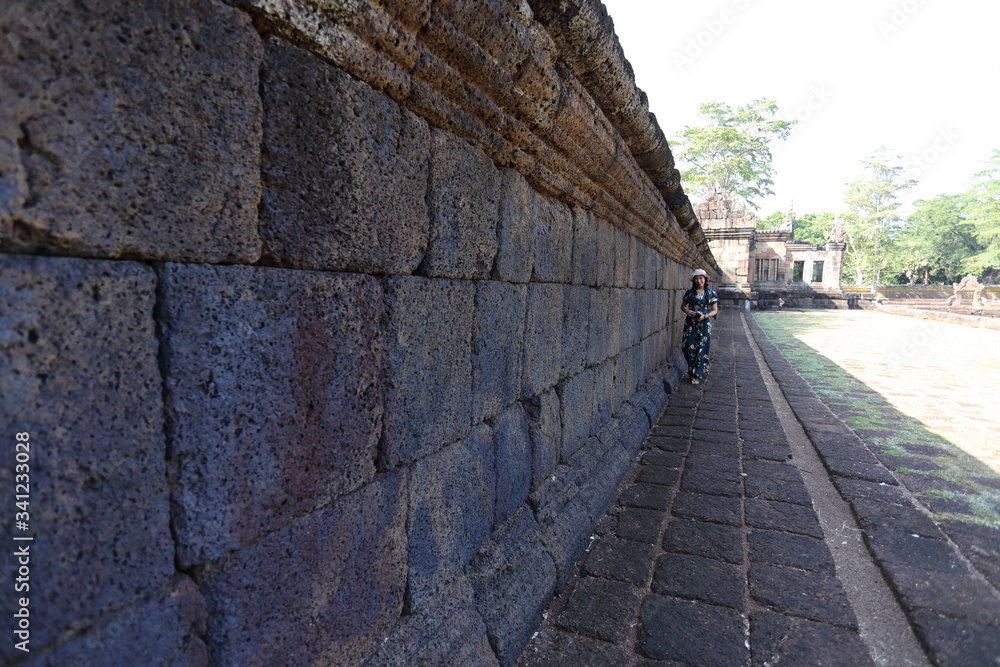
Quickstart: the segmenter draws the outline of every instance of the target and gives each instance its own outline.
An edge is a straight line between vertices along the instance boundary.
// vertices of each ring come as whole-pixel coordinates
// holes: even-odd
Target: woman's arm
[[[681,300],[681,304],[680,306],[681,310],[686,316],[691,317],[695,311],[688,309],[687,302],[687,297],[688,295],[686,291]]]
[[[711,305],[711,311],[705,317],[715,317],[718,313],[718,305],[719,301],[717,296],[715,292],[711,290],[707,290],[707,293],[709,301],[709,305]]]

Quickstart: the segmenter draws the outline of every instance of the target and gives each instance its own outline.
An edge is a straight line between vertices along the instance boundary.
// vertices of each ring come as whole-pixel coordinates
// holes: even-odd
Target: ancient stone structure
[[[0,660],[45,665],[511,664],[537,624],[549,596],[563,584],[678,376],[679,299],[693,267],[718,270],[662,137],[598,0],[365,1],[350,3],[283,0],[113,3],[13,0],[0,15],[0,407],[3,442],[27,432],[31,440],[31,654],[0,644]],[[13,446],[5,446],[0,488],[13,489]],[[12,618],[14,595],[3,595],[0,616]]]
[[[957,283],[953,283],[953,294],[946,299],[945,305],[950,306],[961,306],[963,299],[963,292],[972,290],[973,294],[971,304],[973,308],[977,308],[981,309],[986,305],[982,298],[983,292],[986,286],[979,283],[978,279],[971,274],[967,274]]]
[[[734,197],[716,186],[697,207],[697,214],[709,244],[725,276],[719,283],[720,297],[734,299],[750,299],[762,305],[766,302],[775,302],[824,307],[847,307],[848,302],[841,289],[840,279],[845,246],[843,224],[838,218],[830,239],[824,247],[795,241],[793,225],[794,213],[790,210],[780,228],[769,230],[756,230],[757,217],[734,201]]]

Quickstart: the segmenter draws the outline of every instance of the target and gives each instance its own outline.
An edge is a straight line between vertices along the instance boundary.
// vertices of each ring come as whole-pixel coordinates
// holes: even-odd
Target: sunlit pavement
[[[758,322],[815,390],[832,392],[833,404],[839,404],[836,394],[860,383],[877,393],[898,411],[1000,473],[1000,332],[976,329],[959,325],[865,311],[799,311],[795,312],[765,312],[754,314]],[[865,427],[865,417],[849,413],[842,417],[849,426]],[[894,445],[876,440],[875,445]]]

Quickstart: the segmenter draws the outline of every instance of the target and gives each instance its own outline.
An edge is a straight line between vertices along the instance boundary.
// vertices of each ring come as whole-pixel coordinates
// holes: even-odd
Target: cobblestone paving
[[[873,664],[828,549],[809,493],[797,468],[737,312],[724,310],[715,329],[713,371],[707,386],[682,385],[647,438],[643,451],[597,531],[571,582],[554,601],[539,632],[521,655],[518,665],[858,665]],[[835,485],[857,519],[869,551],[932,663],[946,665],[994,665],[1000,657],[1000,545],[997,540],[996,475],[986,466],[893,405],[854,376],[795,337],[818,325],[802,320],[778,320],[767,314],[746,319],[773,375]],[[832,326],[834,319],[820,319],[820,326]]]
[[[837,574],[801,474],[791,461],[791,453],[737,313],[726,311],[715,329],[713,372],[706,386],[682,385],[647,438],[641,458],[631,472],[566,590],[552,605],[542,628],[520,657],[520,665],[737,665],[781,662],[794,665],[871,664],[869,654],[859,635],[857,621]]]

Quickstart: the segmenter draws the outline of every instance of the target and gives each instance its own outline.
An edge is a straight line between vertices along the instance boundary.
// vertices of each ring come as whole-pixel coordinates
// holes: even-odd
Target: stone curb
[[[995,330],[1000,330],[1000,319],[982,316],[953,313],[891,305],[882,305],[875,308],[876,312],[944,322],[975,328]]]

